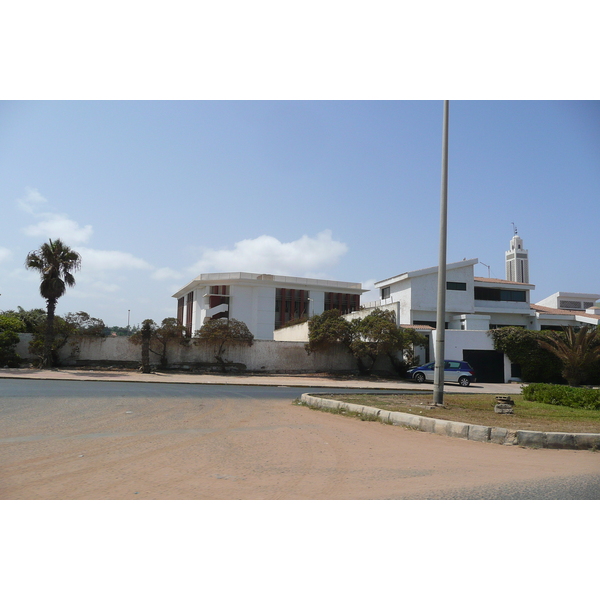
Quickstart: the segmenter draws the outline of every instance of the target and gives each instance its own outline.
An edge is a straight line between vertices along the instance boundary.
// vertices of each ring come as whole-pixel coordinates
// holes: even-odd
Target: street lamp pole
[[[434,382],[434,392],[433,401],[435,405],[444,406],[444,376],[445,344],[445,316],[446,294],[446,272],[447,222],[448,161],[448,138],[449,100],[444,101],[443,120],[441,189],[440,212],[439,264],[438,275],[435,359]]]

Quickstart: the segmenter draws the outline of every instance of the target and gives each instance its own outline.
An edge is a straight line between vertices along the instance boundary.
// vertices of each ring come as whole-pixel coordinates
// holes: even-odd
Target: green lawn
[[[498,414],[493,411],[496,403],[494,394],[467,394],[453,393],[444,395],[444,407],[432,407],[433,394],[319,394],[319,396],[356,404],[371,406],[387,410],[417,414],[433,418],[488,426],[503,427],[513,430],[523,430],[592,433],[600,433],[600,411],[568,408],[523,400],[520,394],[510,395],[515,404],[513,415]]]

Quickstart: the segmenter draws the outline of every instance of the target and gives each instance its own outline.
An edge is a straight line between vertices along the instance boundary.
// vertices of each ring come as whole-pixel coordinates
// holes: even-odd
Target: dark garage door
[[[504,354],[494,350],[463,350],[463,360],[467,361],[473,368],[475,372],[477,382],[486,383],[504,383]]]

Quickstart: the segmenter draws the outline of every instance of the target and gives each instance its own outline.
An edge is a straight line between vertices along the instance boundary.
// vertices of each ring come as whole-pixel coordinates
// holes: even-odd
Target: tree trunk
[[[151,330],[148,324],[144,324],[142,328],[142,344],[141,348],[142,354],[142,373],[151,373],[150,364],[150,348]]]
[[[46,368],[51,369],[54,365],[54,359],[52,350],[54,338],[54,323],[56,303],[57,303],[56,299],[47,299],[47,315],[45,336],[44,343],[44,349],[42,361],[42,368]]]

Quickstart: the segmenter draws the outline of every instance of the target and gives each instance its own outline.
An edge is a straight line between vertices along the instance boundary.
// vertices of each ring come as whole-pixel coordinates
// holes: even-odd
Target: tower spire
[[[528,250],[524,250],[523,241],[518,235],[517,229],[514,223],[512,223],[514,232],[514,236],[510,242],[510,250],[505,253],[506,257],[506,279],[510,281],[525,283],[529,283],[529,267]]]

